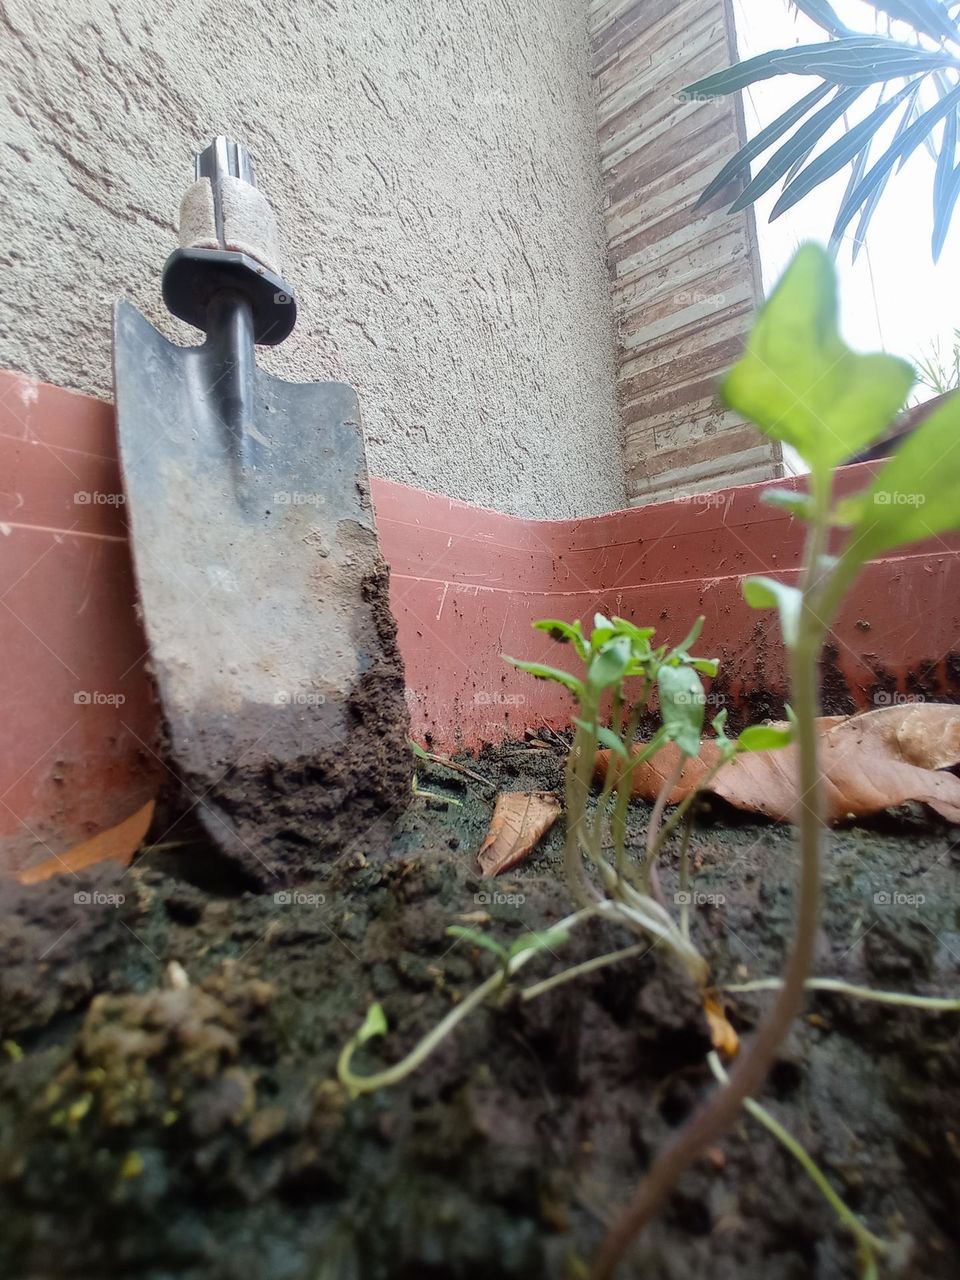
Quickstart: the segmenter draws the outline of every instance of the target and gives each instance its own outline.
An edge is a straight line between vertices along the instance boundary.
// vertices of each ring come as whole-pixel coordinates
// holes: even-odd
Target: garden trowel
[[[223,851],[261,888],[279,889],[307,878],[331,855],[365,850],[404,803],[410,787],[403,677],[388,600],[388,574],[376,544],[357,394],[344,383],[293,383],[258,370],[254,347],[278,345],[291,333],[297,315],[294,291],[278,274],[274,215],[256,184],[246,147],[219,137],[196,157],[195,178],[181,205],[181,245],[163,267],[163,299],[173,315],[206,332],[204,345],[184,347],[169,342],[132,305],[120,300],[115,312],[114,357],[117,420],[129,526],[143,617],[167,738],[163,746],[183,799]]]

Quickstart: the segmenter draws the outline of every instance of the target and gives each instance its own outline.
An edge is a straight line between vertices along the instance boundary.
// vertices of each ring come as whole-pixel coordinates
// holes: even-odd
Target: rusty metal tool
[[[409,792],[409,766],[402,670],[387,596],[388,576],[377,544],[357,396],[350,386],[334,382],[295,383],[257,368],[255,346],[276,346],[290,334],[296,319],[295,293],[277,272],[273,214],[256,184],[247,149],[229,138],[218,138],[196,157],[195,178],[181,205],[181,245],[163,267],[162,294],[169,311],[207,334],[202,346],[175,346],[127,301],[117,302],[114,326],[114,361],[117,419],[130,534],[142,612],[167,739],[163,746],[187,808],[195,811],[209,834],[259,888],[278,888],[309,878],[321,862],[354,847],[363,852],[373,825],[390,820]]]

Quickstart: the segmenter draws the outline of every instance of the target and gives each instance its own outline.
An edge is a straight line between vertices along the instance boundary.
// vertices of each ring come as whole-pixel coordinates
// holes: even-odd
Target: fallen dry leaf
[[[488,833],[478,853],[478,859],[481,870],[485,875],[498,875],[523,860],[555,822],[561,811],[560,801],[554,793],[536,792],[501,793],[497,798]]]
[[[907,801],[924,802],[951,822],[960,823],[960,779],[944,771],[960,762],[960,706],[920,703],[890,707],[850,717],[824,717],[817,721],[827,816],[830,823],[867,816]],[[782,749],[743,754],[722,767],[707,788],[736,807],[786,821],[792,820],[797,800],[797,750],[793,745]],[[636,768],[632,794],[652,801],[679,759],[677,747],[670,743],[651,760]],[[668,801],[677,803],[694,788],[718,759],[717,744],[705,739],[699,757],[688,761]],[[597,760],[597,774],[604,777],[610,752],[600,751]]]
[[[106,860],[114,860],[127,867],[140,846],[150,826],[155,806],[155,800],[151,800],[138,811],[115,826],[92,837],[60,855],[54,856],[21,872],[17,878],[21,884],[30,885],[42,882],[61,874],[76,872]]]

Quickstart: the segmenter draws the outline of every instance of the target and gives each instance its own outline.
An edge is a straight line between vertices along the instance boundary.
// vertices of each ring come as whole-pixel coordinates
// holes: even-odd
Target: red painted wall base
[[[405,662],[413,733],[442,751],[471,748],[543,725],[562,726],[569,720],[569,701],[561,689],[521,675],[501,661],[502,652],[563,665],[567,653],[530,625],[537,617],[590,618],[599,609],[657,627],[663,639],[679,640],[699,612],[706,614],[701,650],[721,659],[721,675],[709,694],[715,706],[760,717],[785,693],[783,653],[774,618],[743,604],[739,584],[749,572],[795,573],[803,532],[789,516],[760,502],[765,485],[753,485],[583,520],[543,521],[514,518],[381,479],[372,489],[383,551],[392,569],[391,597]],[[0,868],[15,869],[43,859],[120,820],[156,791],[165,767],[156,752],[156,717],[125,529],[111,405],[14,374],[0,373],[0,681],[6,718],[0,742]],[[901,696],[960,697],[960,538],[933,541],[868,567],[836,624],[826,692],[833,708],[867,708]],[[874,464],[845,468],[840,484],[847,493],[862,487]]]

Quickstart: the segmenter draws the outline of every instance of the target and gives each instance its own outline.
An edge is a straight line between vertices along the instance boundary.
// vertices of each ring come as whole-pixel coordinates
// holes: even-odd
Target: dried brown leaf
[[[114,860],[127,867],[140,846],[149,828],[156,803],[151,800],[138,811],[115,826],[84,841],[60,855],[54,856],[21,872],[18,877],[20,883],[27,885],[39,883],[61,874],[74,873],[106,860]]]
[[[820,753],[828,820],[834,822],[867,816],[907,801],[923,802],[951,821],[960,823],[960,779],[944,771],[960,762],[960,706],[915,702],[844,718],[824,717],[818,721]],[[782,749],[743,754],[722,767],[708,788],[736,807],[780,820],[792,820],[797,804],[797,751],[792,745]],[[650,761],[636,768],[632,794],[652,801],[678,759],[677,748],[670,743]],[[699,758],[688,762],[669,801],[676,804],[695,787],[718,758],[717,744],[705,739]],[[609,752],[598,752],[597,772],[605,775]]]
[[[555,822],[561,811],[560,801],[555,794],[543,792],[500,793],[497,798],[488,833],[478,853],[479,866],[485,875],[497,875],[514,866],[526,857]]]

